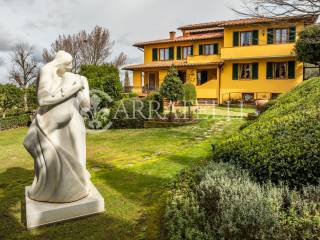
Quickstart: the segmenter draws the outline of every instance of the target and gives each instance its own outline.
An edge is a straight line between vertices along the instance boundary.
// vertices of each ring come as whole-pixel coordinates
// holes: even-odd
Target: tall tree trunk
[[[28,89],[24,88],[24,97],[23,95],[24,101],[24,109],[27,113],[28,109],[28,95],[27,90]]]

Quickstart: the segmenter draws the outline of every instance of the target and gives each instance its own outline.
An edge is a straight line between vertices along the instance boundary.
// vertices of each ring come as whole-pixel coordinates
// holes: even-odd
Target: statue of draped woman
[[[44,202],[61,203],[73,202],[86,197],[90,191],[90,176],[86,168],[86,134],[84,121],[80,113],[80,109],[86,110],[90,108],[90,101],[88,84],[86,78],[82,76],[67,71],[71,69],[72,63],[72,56],[68,53],[63,51],[59,51],[54,59],[41,68],[37,94],[39,109],[24,141],[24,146],[34,159],[34,180],[28,192],[28,197],[33,200]]]

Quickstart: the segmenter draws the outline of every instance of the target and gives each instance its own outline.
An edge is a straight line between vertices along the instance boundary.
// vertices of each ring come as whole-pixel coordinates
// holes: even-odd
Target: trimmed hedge
[[[111,128],[117,128],[115,129],[126,128],[144,128],[144,122],[153,117],[153,114],[150,115],[150,109],[154,111],[154,106],[150,100],[150,98],[145,98],[141,99],[137,98],[130,98],[128,99],[124,99],[116,102],[110,110],[109,118],[109,122],[112,122]]]
[[[31,114],[21,114],[23,115],[18,115],[10,117],[2,118],[0,118],[0,130],[2,130],[14,128],[25,126],[29,126],[31,122],[30,115]]]
[[[257,119],[243,126],[241,131],[218,146],[213,154],[214,161],[232,162],[241,167],[249,170],[252,176],[261,182],[270,180],[276,183],[283,182],[287,183],[292,187],[300,187],[306,184],[314,184],[316,185],[320,183],[320,115],[320,79],[316,78],[304,82],[288,93],[282,95],[276,100],[266,106],[266,111],[261,114]]]
[[[169,194],[165,215],[165,220],[168,240],[186,240],[239,239],[318,239],[320,227],[320,187],[314,187],[304,188],[301,194],[294,191],[290,191],[285,187],[276,187],[269,183],[261,185],[252,181],[247,173],[230,164],[212,162],[206,166],[197,168],[181,174],[173,184],[172,190]]]

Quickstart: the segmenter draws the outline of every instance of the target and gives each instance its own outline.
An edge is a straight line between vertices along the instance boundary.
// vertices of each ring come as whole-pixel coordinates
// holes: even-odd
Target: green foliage
[[[123,99],[115,103],[113,107],[111,108],[109,117],[109,121],[113,123],[111,127],[116,129],[123,128],[144,128],[144,122],[149,119],[153,118],[154,114],[156,114],[152,111],[156,109],[153,101],[150,96],[142,99],[137,98]]]
[[[135,98],[139,97],[139,94],[132,92],[128,92],[130,93],[122,93],[121,96],[122,100],[124,98]]]
[[[3,84],[5,85],[0,84],[0,106],[3,117],[5,117],[6,114],[9,109],[22,107],[23,101],[23,91],[19,88],[16,86],[12,84]]]
[[[306,184],[312,184],[316,185],[320,183],[320,126],[319,121],[320,91],[320,79],[316,78],[304,82],[290,92],[282,95],[270,104],[267,110],[261,114],[258,118],[242,128],[240,132],[228,139],[217,147],[213,154],[213,159],[217,161],[232,162],[241,167],[250,170],[251,175],[261,182],[270,180],[276,183],[281,182],[286,182],[292,187],[300,187]]]
[[[320,65],[320,25],[314,25],[306,27],[303,31],[302,30],[299,34],[299,38],[296,43],[295,48],[295,52],[299,61],[318,65],[319,63]]]
[[[0,118],[0,130],[2,130],[14,128],[18,127],[27,126],[31,123],[30,114],[20,114],[22,115],[11,116],[13,117]]]
[[[121,99],[122,87],[120,80],[119,74],[119,70],[116,67],[112,65],[105,64],[103,65],[82,65],[80,70],[80,74],[86,77],[87,77],[90,89],[93,90],[98,90],[102,91],[106,93],[111,97],[113,101],[116,101]],[[106,104],[110,104],[108,103],[106,102]]]
[[[38,108],[37,93],[37,91],[36,86],[31,86],[24,90],[25,92],[26,90],[28,103],[28,107],[30,110],[34,110]]]
[[[173,67],[171,67],[168,71],[168,73],[165,78],[163,83],[162,84],[160,89],[160,93],[163,98],[167,98],[168,100],[173,101],[181,100],[183,97],[183,84],[178,75],[178,71]]]
[[[195,102],[197,100],[196,87],[191,83],[185,82],[187,83],[183,84],[184,95],[183,99],[185,103],[188,107],[188,115],[190,118],[192,117],[191,112],[191,107]]]
[[[184,92],[183,99],[186,103],[189,106],[193,104],[195,103],[193,102],[195,102],[197,98],[196,89],[194,85],[195,84],[190,83],[186,82],[188,83],[183,84],[183,88]]]
[[[163,113],[164,109],[163,98],[160,94],[159,92],[151,92],[146,98],[146,100],[154,102],[153,103],[153,109],[157,110],[158,113]]]
[[[262,186],[251,181],[247,173],[237,169],[233,166],[228,164],[211,162],[209,165],[197,168],[181,174],[173,184],[173,189],[168,198],[165,216],[167,233],[170,240],[191,239],[203,240],[220,239],[317,239],[319,229],[320,205],[319,198],[320,188],[305,188],[302,195],[283,187],[275,187],[269,183]]]

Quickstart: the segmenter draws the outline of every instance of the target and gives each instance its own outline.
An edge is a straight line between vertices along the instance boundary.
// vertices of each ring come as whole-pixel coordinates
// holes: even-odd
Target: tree
[[[19,107],[19,106],[21,103],[23,93],[22,89],[21,89],[16,86],[12,84],[3,84],[5,85],[0,85],[0,107],[2,112],[2,116],[4,119],[8,110],[13,108],[14,107]]]
[[[112,101],[116,101],[121,99],[122,87],[122,85],[120,81],[119,72],[118,67],[117,69],[114,65],[108,64],[98,66],[96,65],[82,65],[80,70],[80,74],[86,77],[87,77],[90,88],[94,90],[99,90],[103,92],[108,94],[112,99]],[[111,105],[107,102],[105,102],[105,105]]]
[[[116,56],[112,63],[112,64],[118,68],[119,68],[125,64],[127,60],[127,55],[122,52],[117,56]]]
[[[258,17],[267,17],[288,16],[303,15],[308,14],[316,16],[320,14],[320,0],[243,0],[242,10],[232,9],[236,12],[243,15]]]
[[[163,84],[162,84],[160,89],[160,93],[163,98],[167,98],[170,102],[169,104],[170,116],[172,115],[172,109],[173,101],[181,100],[183,97],[183,84],[178,75],[178,71],[173,67],[171,67],[168,71],[168,73],[165,78]]]
[[[184,98],[185,103],[188,107],[188,116],[191,117],[191,109],[192,103],[193,105],[197,98],[196,91],[196,89],[194,85],[192,83],[186,82],[187,83],[183,84],[184,95],[183,100]]]
[[[26,43],[17,43],[13,48],[11,54],[11,68],[9,71],[9,79],[20,86],[24,91],[24,110],[27,111],[28,109],[28,96],[27,89],[34,81],[38,75],[38,71],[37,64],[34,57],[34,51],[33,47]]]
[[[125,73],[124,84],[124,88],[127,93],[129,91],[130,83],[129,73],[127,70]]]
[[[309,26],[299,33],[299,38],[296,42],[294,50],[296,54],[299,61],[308,63],[316,65],[320,67],[320,25],[312,25],[314,26]]]
[[[88,65],[92,64],[97,65],[101,65],[107,63],[108,58],[111,56],[111,51],[114,43],[110,38],[110,33],[108,29],[98,26],[96,26],[89,34],[84,30],[72,35],[61,35],[51,44],[50,49],[43,49],[43,58],[45,62],[51,61],[59,50],[63,50],[71,54],[73,58],[73,72],[78,72],[81,65]],[[120,53],[111,63],[116,65],[118,67],[124,64],[127,58],[124,53]]]

